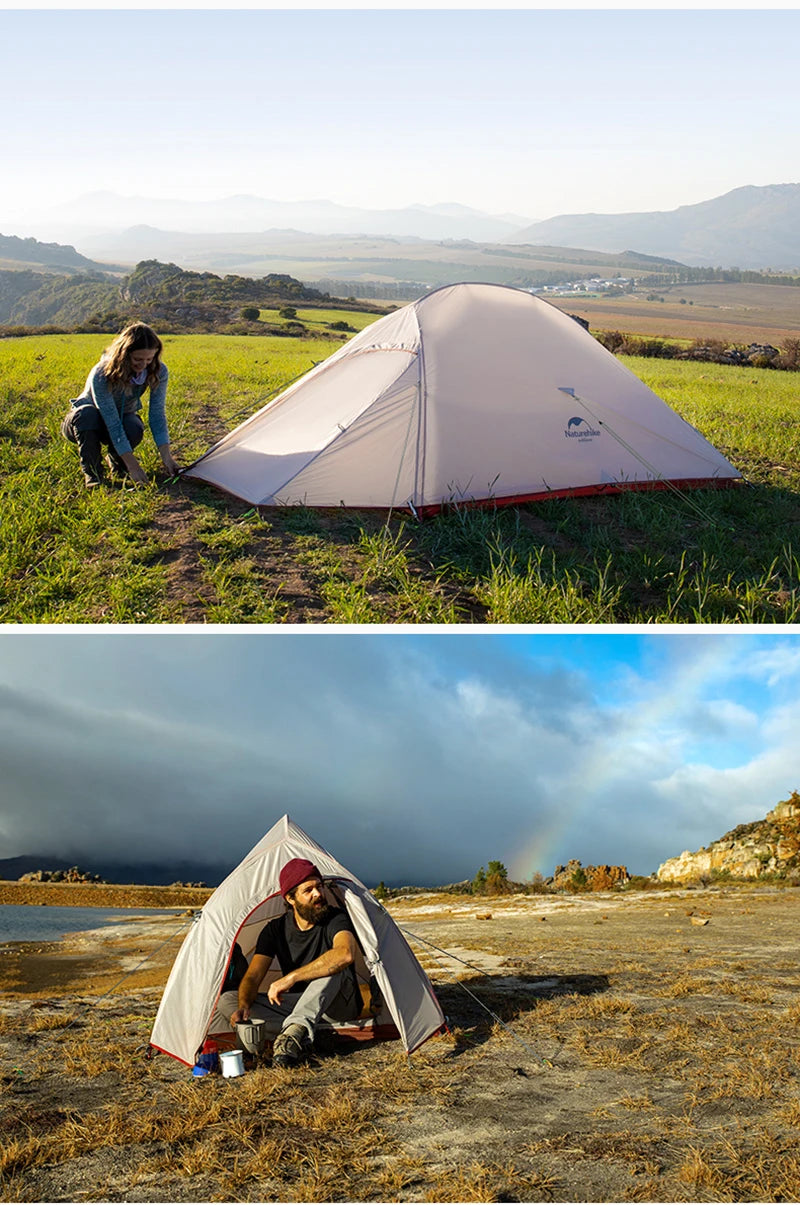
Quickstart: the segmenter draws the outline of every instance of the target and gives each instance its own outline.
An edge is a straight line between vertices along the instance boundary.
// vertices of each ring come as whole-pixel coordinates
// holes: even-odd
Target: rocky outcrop
[[[630,877],[626,867],[606,865],[583,867],[580,860],[572,859],[565,865],[556,866],[553,877],[546,880],[546,885],[553,890],[581,890],[592,891],[609,890],[623,885],[629,881]]]
[[[655,876],[661,881],[683,882],[713,878],[722,875],[738,879],[755,879],[766,877],[800,878],[800,794],[794,791],[789,799],[781,802],[760,821],[738,826],[718,840],[696,852],[685,851],[678,856],[667,860],[658,869]]]
[[[90,873],[75,866],[65,870],[38,870],[29,872],[20,876],[18,882],[84,883],[106,883],[100,875]]]

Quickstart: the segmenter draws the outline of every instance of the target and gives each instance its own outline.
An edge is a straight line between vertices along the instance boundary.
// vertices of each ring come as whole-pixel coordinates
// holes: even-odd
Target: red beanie
[[[280,872],[279,881],[281,894],[285,896],[296,887],[308,879],[315,878],[321,879],[322,877],[317,867],[307,859],[294,858],[285,865]]]

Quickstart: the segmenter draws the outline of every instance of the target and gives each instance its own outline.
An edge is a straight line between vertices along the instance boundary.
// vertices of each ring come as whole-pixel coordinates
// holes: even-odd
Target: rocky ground
[[[491,899],[422,895],[391,901],[390,909],[434,981],[451,1029],[408,1058],[395,1042],[320,1056],[294,1073],[264,1066],[237,1080],[197,1079],[169,1056],[143,1057],[163,983],[189,918],[147,917],[34,948],[18,947],[0,954],[1,1200],[254,1201],[595,1201],[800,1200],[800,987],[797,941],[800,889],[732,888]]]

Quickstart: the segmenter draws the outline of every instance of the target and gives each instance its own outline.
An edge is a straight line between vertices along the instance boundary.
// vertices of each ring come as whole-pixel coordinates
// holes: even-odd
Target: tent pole
[[[591,417],[619,443],[621,447],[641,463],[643,467],[701,517],[713,526],[720,526],[717,520],[697,504],[665,477],[631,445],[591,408],[584,397],[576,393],[571,387],[558,387],[560,392],[564,393],[582,404]]]

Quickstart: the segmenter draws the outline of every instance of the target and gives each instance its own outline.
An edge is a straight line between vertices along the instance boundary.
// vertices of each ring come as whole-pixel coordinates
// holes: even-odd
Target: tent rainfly
[[[216,1008],[236,942],[249,961],[263,925],[285,910],[279,887],[279,871],[291,858],[307,858],[316,864],[324,880],[328,902],[347,909],[361,949],[356,968],[365,1004],[361,1018],[334,1027],[340,1034],[355,1039],[400,1038],[409,1053],[444,1026],[445,1019],[428,979],[395,922],[365,886],[286,816],[279,820],[212,894],[177,954],[156,1016],[149,1046],[192,1066],[207,1036],[215,1038],[224,1046],[235,1036]],[[262,982],[262,992],[281,973],[275,961]],[[378,1008],[370,1007],[370,980],[378,987]]]
[[[403,508],[427,515],[449,502],[511,503],[633,489],[727,485],[741,478],[733,465],[566,313],[528,292],[502,285],[465,283],[442,287],[373,323],[226,436],[184,474],[208,482],[252,504]]]

